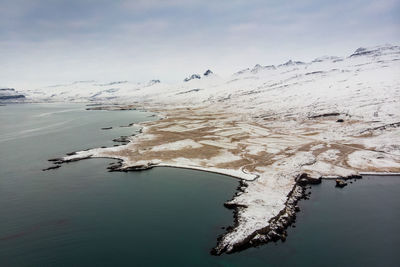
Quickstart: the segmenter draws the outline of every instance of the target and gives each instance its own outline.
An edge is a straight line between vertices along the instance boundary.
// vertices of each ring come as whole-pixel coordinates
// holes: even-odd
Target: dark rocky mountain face
[[[201,79],[201,76],[198,74],[194,74],[189,77],[184,79],[184,82],[187,82],[194,79]]]
[[[204,74],[204,76],[208,76],[209,75],[214,73],[212,71],[208,69]]]
[[[353,54],[348,57],[352,58],[350,57],[369,56],[380,56],[386,54],[398,54],[400,51],[400,47],[398,46],[391,45],[387,44],[389,45],[379,46],[380,47],[367,48],[361,47],[355,50]]]

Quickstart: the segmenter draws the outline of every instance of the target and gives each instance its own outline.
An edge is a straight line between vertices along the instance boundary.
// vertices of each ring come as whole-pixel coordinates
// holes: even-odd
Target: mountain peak
[[[274,65],[263,66],[259,64],[256,64],[251,71],[253,73],[258,73],[259,71],[266,70],[276,69]]]
[[[360,47],[353,52],[349,57],[370,56],[368,55],[375,56],[379,56],[389,54],[396,54],[400,52],[400,47],[389,44],[385,44],[387,45],[383,45],[372,47],[367,47],[369,48],[364,47]]]
[[[150,80],[148,83],[148,87],[149,86],[160,83],[161,81],[157,79],[152,79],[154,80]]]
[[[369,49],[362,47],[360,47],[354,51],[352,55],[350,55],[350,57],[354,57],[359,56],[372,54],[373,53],[377,51],[373,49],[371,50],[367,50]]]
[[[335,62],[343,60],[343,58],[335,56],[320,56],[322,57],[318,57],[313,60],[312,63],[320,62],[329,61]]]
[[[187,82],[191,80],[197,79],[201,79],[201,76],[198,74],[192,74],[191,76],[184,79],[184,82]]]
[[[289,66],[300,65],[304,65],[305,63],[301,61],[294,61],[290,59],[290,60],[287,61],[287,62],[280,65],[277,67],[285,66]]]
[[[208,69],[203,75],[205,76],[209,76],[210,75],[214,73],[212,71]]]

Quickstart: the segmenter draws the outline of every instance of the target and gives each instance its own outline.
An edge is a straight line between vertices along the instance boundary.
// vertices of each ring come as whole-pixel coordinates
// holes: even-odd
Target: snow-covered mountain
[[[285,230],[294,217],[298,198],[304,196],[304,185],[321,182],[321,178],[353,177],[366,172],[398,173],[400,169],[400,46],[385,45],[371,48],[360,48],[346,58],[324,56],[307,63],[294,60],[275,66],[263,66],[259,64],[223,78],[207,70],[202,76],[198,75],[177,84],[171,85],[155,81],[143,84],[133,84],[125,81],[102,84],[90,81],[50,87],[27,92],[32,99],[56,101],[100,101],[133,104],[108,107],[114,109],[142,106],[160,114],[164,119],[142,123],[142,134],[132,136],[126,145],[90,149],[76,152],[54,160],[56,164],[90,158],[116,158],[120,163],[114,167],[120,170],[140,170],[158,166],[167,166],[211,171],[236,177],[242,180],[237,194],[224,206],[235,209],[235,226],[222,235],[213,251],[217,255],[274,240],[287,238]]]
[[[271,65],[263,66],[259,64],[236,73],[229,77],[222,78],[208,70],[202,75],[195,74],[176,84],[168,84],[155,80],[145,83],[133,83],[125,81],[119,81],[102,84],[95,81],[81,81],[68,84],[51,86],[32,90],[21,90],[27,98],[36,101],[89,101],[118,102],[122,103],[137,102],[167,104],[171,103],[183,105],[206,105],[216,103],[249,112],[267,114],[268,112],[281,113],[286,116],[293,114],[301,114],[306,115],[322,109],[336,110],[342,112],[350,112],[356,115],[373,118],[380,115],[389,116],[399,116],[400,82],[400,46],[384,45],[370,48],[359,48],[353,53],[346,57],[323,56],[306,63],[294,60],[275,66]]]

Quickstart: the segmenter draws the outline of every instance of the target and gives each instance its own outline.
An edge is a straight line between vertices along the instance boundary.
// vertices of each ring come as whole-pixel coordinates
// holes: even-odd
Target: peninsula
[[[93,108],[107,110],[130,109],[144,109],[157,113],[161,119],[140,124],[141,133],[124,139],[130,143],[118,146],[79,151],[53,161],[57,164],[90,158],[112,158],[118,160],[118,164],[111,166],[111,170],[130,171],[167,166],[215,172],[235,177],[241,180],[237,194],[224,205],[235,210],[235,224],[219,240],[212,252],[216,254],[229,253],[272,240],[286,239],[285,229],[295,217],[296,203],[303,195],[305,184],[320,182],[321,178],[356,178],[363,173],[400,173],[400,46],[386,45],[372,48],[360,48],[347,57],[321,57],[307,63],[292,60],[277,66],[257,66],[237,72],[228,78],[222,78],[208,70],[202,75],[194,74],[179,84],[169,85],[156,80],[144,85],[133,85],[126,82],[112,84],[113,90],[102,88],[92,82],[80,84],[65,85],[61,88],[56,87],[47,95],[39,89],[24,92],[28,97],[41,92],[41,96],[49,100],[69,101],[84,100],[104,104]],[[78,90],[82,85],[88,90]]]

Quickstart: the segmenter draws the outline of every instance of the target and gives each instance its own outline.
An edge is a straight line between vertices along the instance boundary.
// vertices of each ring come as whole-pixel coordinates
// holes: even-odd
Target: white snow
[[[354,152],[348,156],[348,164],[352,167],[358,169],[364,169],[369,167],[372,168],[378,168],[382,169],[389,168],[400,168],[400,156],[385,153],[381,153],[372,151],[361,150],[363,151],[358,151]]]
[[[319,161],[314,164],[305,166],[302,167],[302,170],[308,173],[312,177],[317,178],[322,176],[323,177],[335,178],[338,177],[346,177],[357,174],[357,171],[338,166],[336,166],[327,162],[321,161]]]
[[[337,112],[346,113],[368,120],[384,120],[390,122],[400,121],[399,117],[400,79],[400,47],[387,45],[371,48],[372,54],[348,57],[340,61],[325,57],[305,64],[291,66],[283,65],[279,67],[262,70],[257,72],[245,72],[235,76],[235,81],[230,77],[225,78],[214,75],[204,78],[175,84],[157,83],[151,85],[126,82],[107,85],[95,81],[81,82],[34,89],[22,89],[18,90],[32,100],[63,101],[103,101],[125,103],[158,103],[167,104],[171,107],[194,105],[217,104],[219,108],[230,110],[235,113],[239,113],[264,116],[268,119],[268,114],[280,114],[284,116],[303,117],[324,112]],[[203,89],[183,94],[177,94],[183,91],[189,91],[196,88]],[[255,134],[263,134],[264,130],[253,130]]]
[[[209,159],[209,161],[213,163],[213,164],[217,164],[230,162],[243,159],[240,156],[232,154],[231,152],[225,151],[222,153],[221,153],[218,155]]]
[[[190,139],[184,139],[186,140],[175,141],[177,142],[168,143],[156,146],[153,146],[151,150],[154,151],[176,150],[179,150],[187,148],[198,148],[202,147],[202,145]]]
[[[333,161],[339,158],[340,151],[336,149],[330,149],[318,155],[318,159],[321,160]]]
[[[269,220],[277,215],[280,211],[284,209],[287,196],[292,189],[295,183],[294,179],[299,169],[303,165],[312,163],[315,159],[311,153],[299,153],[292,157],[285,159],[283,163],[279,164],[273,164],[272,166],[266,167],[265,171],[258,179],[253,182],[249,183],[244,193],[234,198],[229,204],[235,204],[246,207],[239,210],[238,218],[239,224],[233,231],[225,235],[218,246],[219,249],[225,249],[229,252],[235,244],[243,242],[247,237],[255,232],[259,229],[266,228],[269,224]]]

